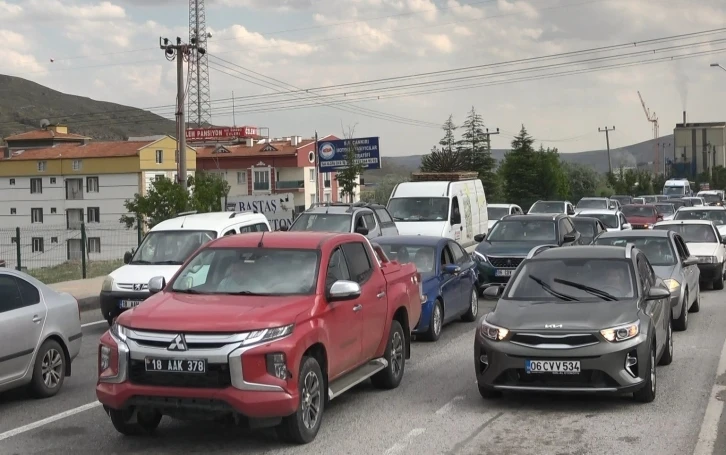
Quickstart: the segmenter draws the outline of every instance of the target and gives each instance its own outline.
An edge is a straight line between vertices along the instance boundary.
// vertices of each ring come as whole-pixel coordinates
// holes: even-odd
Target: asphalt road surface
[[[726,398],[726,361],[722,360],[726,335],[726,291],[702,291],[701,313],[691,314],[687,333],[675,332],[675,357],[672,365],[658,368],[658,396],[653,404],[638,404],[627,397],[509,394],[499,401],[481,400],[475,384],[472,358],[475,323],[455,323],[446,327],[438,343],[415,342],[402,385],[394,391],[378,391],[365,383],[335,400],[326,411],[322,428],[315,442],[305,446],[289,446],[278,441],[272,431],[253,431],[207,423],[181,422],[165,418],[155,437],[129,438],[117,434],[94,396],[97,341],[106,327],[105,323],[85,326],[82,352],[73,365],[73,376],[67,379],[61,394],[49,400],[34,400],[21,391],[0,394],[0,454],[170,454],[187,453],[359,455],[379,454],[522,455],[580,455],[618,453],[637,453],[647,455],[721,455],[726,453],[726,420],[720,418],[723,410],[722,395]],[[84,316],[86,322],[97,320],[97,311]],[[493,302],[482,300],[481,315]]]

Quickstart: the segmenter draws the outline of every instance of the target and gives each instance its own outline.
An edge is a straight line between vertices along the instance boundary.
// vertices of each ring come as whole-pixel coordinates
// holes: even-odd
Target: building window
[[[99,178],[97,177],[87,177],[87,181],[86,184],[87,188],[87,192],[92,192],[96,193],[99,192]]]
[[[310,194],[311,206],[316,203],[316,194],[314,193],[312,193]]]
[[[67,209],[67,228],[72,230],[76,230],[81,228],[81,224],[83,223],[83,209]]]
[[[83,200],[83,179],[66,179],[66,200]]]
[[[163,150],[156,150],[155,154],[156,158],[156,164],[162,164],[163,162]]]
[[[56,208],[54,207],[50,209],[50,213],[52,214],[56,214]]]
[[[32,240],[32,251],[33,253],[38,252],[44,252],[44,239],[41,237],[33,237]]]
[[[50,179],[50,184],[56,184],[56,178],[52,177]]]
[[[101,242],[100,237],[89,237],[88,240],[88,253],[100,253],[101,251]]]
[[[11,185],[15,185],[15,180],[16,179],[12,178],[10,179],[9,180],[9,184]]]
[[[58,242],[58,237],[51,237],[51,243],[53,244],[57,244]]]
[[[327,192],[325,193],[324,194],[324,201],[327,202],[331,202],[331,194]]]
[[[163,175],[158,174],[154,176],[154,180],[157,181],[161,181],[164,177],[164,175]]]
[[[312,182],[316,181],[315,180],[315,169],[310,169],[309,172],[309,180]]]
[[[38,172],[45,172],[47,167],[47,162],[45,161],[38,161],[37,164],[37,168]]]
[[[16,208],[11,208],[10,210],[10,214],[13,215],[17,214],[16,213]]]
[[[43,209],[41,208],[31,208],[31,222],[34,223],[43,223]]]
[[[78,171],[82,169],[82,160],[73,160],[72,165],[72,167],[73,171]]]
[[[33,194],[42,194],[42,179],[40,178],[31,178],[30,181],[30,193]]]
[[[247,175],[246,171],[240,171],[242,172],[237,172],[237,184],[239,185],[243,185],[247,183]]]
[[[99,223],[100,221],[100,208],[96,207],[88,207],[87,212],[87,222],[90,223]]]
[[[256,191],[270,191],[270,170],[269,170],[254,171],[254,184],[253,189]]]
[[[331,173],[327,172],[323,174],[324,176],[324,188],[330,188],[331,186]]]

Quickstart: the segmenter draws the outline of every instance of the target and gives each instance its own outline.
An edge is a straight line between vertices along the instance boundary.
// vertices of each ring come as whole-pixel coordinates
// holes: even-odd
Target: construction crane
[[[660,171],[660,159],[657,141],[659,137],[659,126],[658,119],[655,112],[650,112],[646,105],[640,92],[638,90],[638,95],[645,114],[648,121],[652,123],[654,144],[653,142],[654,152],[654,175],[658,175]]]

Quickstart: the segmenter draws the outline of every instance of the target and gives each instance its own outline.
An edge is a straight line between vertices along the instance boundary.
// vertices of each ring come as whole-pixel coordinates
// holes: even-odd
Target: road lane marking
[[[455,402],[463,400],[465,398],[462,396],[456,396],[451,400],[444,405],[435,412],[436,415],[443,415],[448,413],[454,408]]]
[[[97,401],[72,409],[63,412],[38,421],[10,430],[0,434],[0,441],[25,433],[57,421],[89,410],[101,406],[100,402]]]
[[[465,439],[455,444],[449,452],[447,452],[447,455],[456,455],[474,439],[486,428],[495,421],[504,415],[504,412],[500,412],[495,415],[489,419],[480,426]]]
[[[103,323],[107,323],[107,321],[105,320],[101,320],[99,321],[98,321],[82,324],[81,327],[84,328],[93,326],[98,325]]]
[[[718,434],[719,425],[724,408],[724,402],[719,399],[719,394],[726,392],[726,386],[722,386],[716,383],[712,389],[699,433],[698,440],[693,455],[713,455],[715,444]],[[726,341],[722,349],[716,373],[716,381],[726,373]]]
[[[401,454],[405,450],[415,437],[417,437],[425,433],[425,429],[421,428],[417,428],[412,430],[404,437],[403,441],[398,442],[388,449],[385,453],[387,455]]]

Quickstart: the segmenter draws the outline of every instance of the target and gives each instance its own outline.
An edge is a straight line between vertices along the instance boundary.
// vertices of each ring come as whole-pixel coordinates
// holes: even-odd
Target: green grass
[[[26,270],[24,271],[44,283],[49,284],[82,279],[82,265],[81,261],[69,261],[55,266]],[[91,261],[87,262],[87,278],[93,278],[106,275],[123,265],[123,260],[117,260],[113,261]]]

